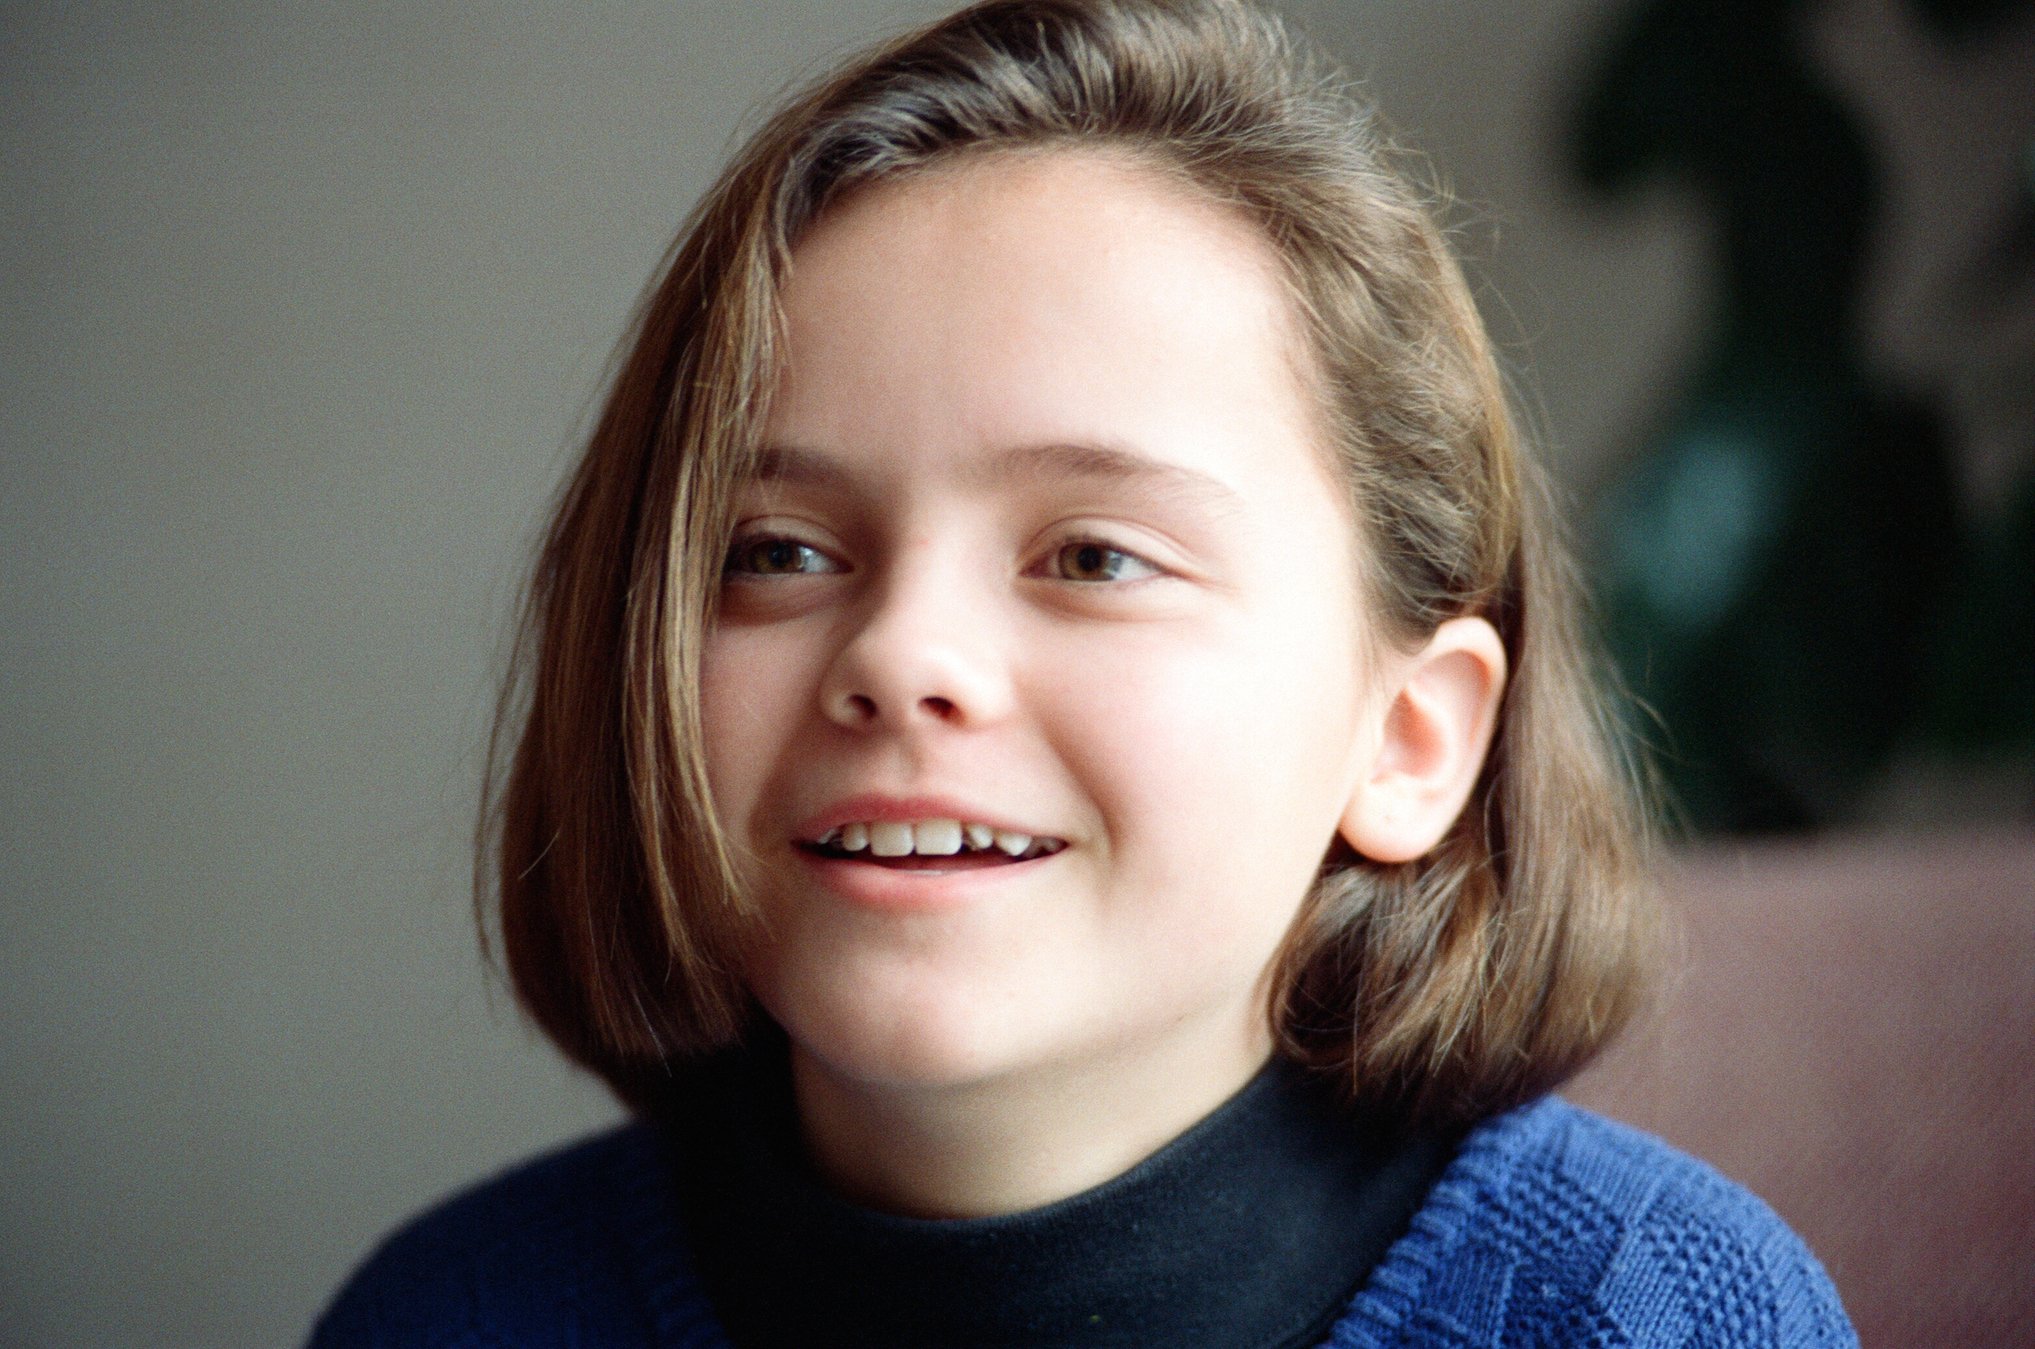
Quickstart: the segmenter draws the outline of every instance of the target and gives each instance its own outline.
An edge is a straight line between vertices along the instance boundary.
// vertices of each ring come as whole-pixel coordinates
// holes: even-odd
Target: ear
[[[1392,666],[1376,752],[1341,821],[1340,834],[1359,854],[1378,862],[1396,863],[1416,859],[1439,843],[1462,811],[1486,758],[1508,672],[1503,643],[1489,622],[1478,616],[1443,622],[1423,649]]]

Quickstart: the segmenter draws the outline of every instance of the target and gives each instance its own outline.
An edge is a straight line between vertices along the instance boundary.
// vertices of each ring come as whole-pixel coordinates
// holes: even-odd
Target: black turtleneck
[[[858,1206],[832,1193],[810,1168],[800,1145],[783,1054],[760,1050],[705,1065],[678,1095],[671,1120],[687,1228],[707,1291],[734,1342],[744,1349],[827,1346],[940,1347],[1144,1346],[1279,1349],[1316,1344],[1407,1223],[1454,1150],[1452,1137],[1396,1135],[1345,1110],[1328,1085],[1277,1058],[1222,1106],[1150,1157],[1111,1181],[1042,1208],[993,1218],[940,1220],[901,1217]]]

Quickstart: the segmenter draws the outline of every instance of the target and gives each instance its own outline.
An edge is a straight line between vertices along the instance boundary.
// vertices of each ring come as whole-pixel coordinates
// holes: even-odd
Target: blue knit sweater
[[[1550,1098],[1489,1120],[1471,1133],[1417,1214],[1323,1341],[1333,1349],[1510,1349],[1514,1346],[1672,1346],[1705,1349],[1751,1346],[1853,1346],[1857,1343],[1826,1274],[1799,1240],[1761,1201],[1706,1166],[1641,1133]],[[560,1345],[670,1349],[728,1349],[685,1247],[657,1136],[641,1123],[614,1130],[510,1172],[427,1213],[390,1237],[358,1270],[313,1332],[312,1349]]]

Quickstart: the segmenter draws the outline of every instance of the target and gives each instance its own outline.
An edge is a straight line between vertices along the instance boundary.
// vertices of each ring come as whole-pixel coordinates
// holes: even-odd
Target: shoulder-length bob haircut
[[[1628,1017],[1651,926],[1645,817],[1580,638],[1568,576],[1470,292],[1424,201],[1392,165],[1369,111],[1273,17],[1236,0],[988,0],[854,58],[793,97],[750,139],[690,217],[642,305],[582,459],[562,494],[531,579],[516,666],[503,696],[490,787],[481,851],[493,853],[502,949],[517,996],[547,1034],[637,1110],[657,1103],[676,1063],[738,1040],[755,1012],[739,976],[750,911],[710,805],[699,735],[698,658],[716,601],[734,488],[752,463],[784,348],[778,299],[800,237],[830,205],[861,186],[982,153],[1096,147],[1131,156],[1255,223],[1274,251],[1309,344],[1322,422],[1362,537],[1373,622],[1411,649],[1451,616],[1483,614],[1500,632],[1513,670],[1491,752],[1469,806],[1444,841],[1419,861],[1379,866],[1335,844],[1277,959],[1268,1010],[1284,1053],[1340,1075],[1355,1099],[1412,1121],[1465,1122],[1547,1090],[1581,1066]]]

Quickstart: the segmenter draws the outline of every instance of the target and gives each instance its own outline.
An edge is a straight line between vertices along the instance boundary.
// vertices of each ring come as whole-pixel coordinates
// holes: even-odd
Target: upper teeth
[[[818,845],[836,845],[851,853],[866,850],[877,857],[899,857],[914,854],[925,856],[951,856],[965,850],[979,852],[995,848],[1014,858],[1027,854],[1042,855],[1065,846],[1055,840],[972,822],[965,823],[952,819],[933,819],[908,823],[888,821],[846,824],[830,830],[815,841]]]

